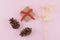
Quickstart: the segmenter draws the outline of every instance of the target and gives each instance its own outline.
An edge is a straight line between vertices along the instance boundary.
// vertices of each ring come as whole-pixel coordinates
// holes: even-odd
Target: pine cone
[[[12,18],[9,20],[11,25],[14,29],[18,29],[20,26],[19,22],[13,18]]]
[[[30,35],[32,31],[32,28],[26,27],[26,28],[22,30],[20,34],[22,37],[25,36]]]

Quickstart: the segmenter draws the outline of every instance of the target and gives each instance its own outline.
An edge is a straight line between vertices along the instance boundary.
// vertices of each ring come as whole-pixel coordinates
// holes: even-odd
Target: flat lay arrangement
[[[23,20],[27,22],[30,22],[28,21],[32,19],[35,20],[34,15],[36,14],[32,11],[34,10],[29,8],[31,7],[26,7],[25,9],[20,12],[21,16],[22,17],[20,21],[24,21]],[[47,14],[46,16],[46,12],[44,13],[39,17],[44,21],[44,40],[47,40],[47,26],[45,25],[49,20]],[[32,31],[32,28],[27,27],[21,31],[20,36],[22,37],[30,35]],[[18,29],[20,26],[19,22],[13,18],[12,18],[9,20],[11,25],[14,29]],[[49,6],[47,7],[43,7],[42,9],[44,10],[41,12],[45,11],[50,12],[52,8]]]
[[[58,0],[0,0],[0,5],[1,3],[0,8],[0,40],[60,40],[60,30],[59,32],[60,28],[60,10],[59,12],[60,8],[59,9],[60,6],[59,5],[60,1]]]

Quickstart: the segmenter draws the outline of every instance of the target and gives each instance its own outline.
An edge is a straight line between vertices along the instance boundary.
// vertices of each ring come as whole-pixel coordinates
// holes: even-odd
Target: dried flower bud
[[[14,29],[18,29],[20,26],[19,22],[15,19],[13,18],[12,17],[9,21],[11,25],[13,28]]]
[[[22,37],[25,36],[30,35],[32,31],[32,28],[26,27],[26,28],[22,30],[20,34]]]

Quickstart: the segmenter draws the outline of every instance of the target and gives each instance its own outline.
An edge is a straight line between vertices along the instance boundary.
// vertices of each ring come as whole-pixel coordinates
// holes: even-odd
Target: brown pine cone
[[[22,30],[20,34],[22,37],[25,36],[30,35],[32,31],[32,28],[26,27],[26,28]]]
[[[20,26],[19,22],[15,19],[13,18],[12,17],[9,21],[13,29],[18,29]]]

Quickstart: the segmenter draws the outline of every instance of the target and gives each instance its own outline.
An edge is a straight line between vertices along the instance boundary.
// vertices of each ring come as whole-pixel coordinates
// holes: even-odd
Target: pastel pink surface
[[[60,28],[60,5],[59,7],[60,3],[60,0],[0,0],[0,40],[43,40],[43,34],[44,30],[43,32],[44,21],[43,23],[42,20],[37,17],[37,16],[41,16],[39,15],[43,13],[41,13],[41,8],[40,7],[42,6],[49,5],[49,4],[53,6],[53,10],[49,15],[50,19],[51,17],[51,21],[48,25],[47,23],[48,29],[48,35],[47,33],[48,37],[48,40],[60,40],[60,30],[59,32]],[[34,11],[36,15],[36,19],[37,20],[32,20],[26,23],[27,22],[21,22],[21,28],[17,29],[18,30],[12,29],[12,27],[10,25],[8,19],[9,21],[9,18],[13,17],[17,19],[19,21],[20,21],[20,17],[21,17],[19,13],[20,11],[26,7],[27,6],[31,7]],[[24,27],[27,27],[28,26],[33,28],[33,30],[32,34],[26,37],[23,37],[19,36],[19,34]],[[26,24],[27,24],[27,25],[26,26]],[[23,26],[22,27],[22,25],[23,25]]]

